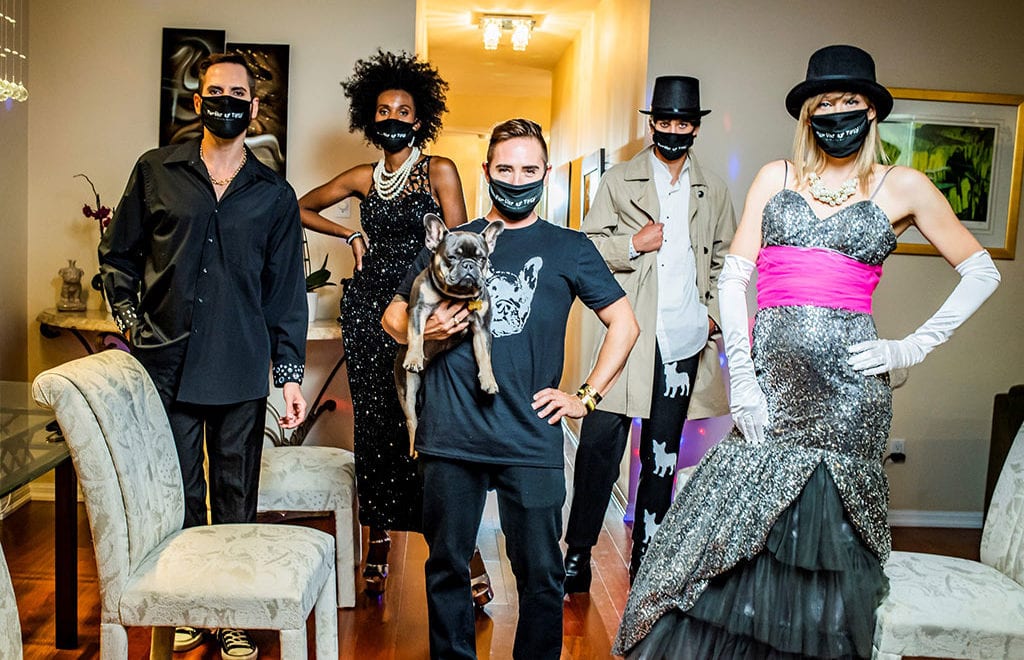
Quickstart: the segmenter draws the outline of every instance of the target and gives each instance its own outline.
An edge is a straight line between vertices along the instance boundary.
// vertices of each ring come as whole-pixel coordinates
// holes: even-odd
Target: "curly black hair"
[[[405,91],[412,96],[415,106],[416,117],[420,122],[420,127],[416,134],[418,145],[434,140],[441,128],[441,115],[448,111],[446,103],[446,92],[448,85],[431,64],[403,51],[397,54],[379,49],[373,57],[356,61],[353,76],[341,83],[346,97],[350,100],[349,119],[351,133],[358,129],[367,135],[375,122],[378,97],[384,91],[397,89]]]

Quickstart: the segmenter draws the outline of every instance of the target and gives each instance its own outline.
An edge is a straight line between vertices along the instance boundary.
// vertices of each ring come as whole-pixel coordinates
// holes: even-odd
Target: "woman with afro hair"
[[[467,215],[461,182],[455,164],[447,158],[422,154],[421,148],[438,136],[442,114],[447,111],[445,92],[448,86],[433,66],[406,53],[379,52],[356,62],[353,76],[341,84],[349,101],[350,131],[361,131],[368,141],[383,151],[378,163],[355,165],[299,199],[303,227],[343,239],[354,254],[355,269],[341,300],[341,321],[354,416],[354,443],[360,522],[370,528],[370,548],[363,574],[369,594],[383,593],[388,572],[389,530],[421,531],[422,484],[410,454],[408,437],[394,382],[395,341],[383,331],[380,321],[383,311],[426,240],[422,216],[428,212],[440,215],[449,228],[465,223]],[[322,216],[320,211],[352,196],[360,200],[361,231],[345,227]]]

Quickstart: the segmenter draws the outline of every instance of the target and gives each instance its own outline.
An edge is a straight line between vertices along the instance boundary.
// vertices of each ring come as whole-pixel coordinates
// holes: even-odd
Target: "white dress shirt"
[[[700,300],[696,282],[696,263],[690,240],[689,223],[690,177],[688,159],[675,184],[671,183],[671,175],[667,165],[658,159],[652,149],[650,156],[661,216],[656,220],[663,224],[663,244],[657,253],[658,265],[658,311],[656,333],[663,364],[691,357],[703,350],[708,336],[708,309]]]

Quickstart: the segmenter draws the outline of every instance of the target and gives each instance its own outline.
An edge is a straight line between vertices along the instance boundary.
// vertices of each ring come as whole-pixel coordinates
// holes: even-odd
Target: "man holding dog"
[[[629,573],[632,581],[648,544],[670,505],[684,419],[723,415],[729,412],[714,334],[718,332],[717,280],[736,225],[728,189],[721,179],[700,166],[690,149],[699,131],[702,117],[711,112],[700,108],[698,79],[684,76],[662,76],[655,81],[649,114],[653,145],[604,174],[583,227],[626,292],[642,330],[621,379],[582,426],[574,473],[574,492],[566,533],[566,593],[587,592],[591,583],[590,550],[597,541],[633,418],[642,418],[640,445],[641,466],[632,532],[633,541]]]
[[[430,551],[425,567],[432,658],[476,658],[474,615],[469,567],[488,489],[497,491],[500,516],[519,596],[519,615],[513,658],[534,660],[557,659],[561,653],[564,568],[559,545],[565,489],[560,419],[586,416],[616,380],[639,331],[627,300],[591,242],[584,235],[543,222],[535,211],[550,169],[541,128],[530,120],[510,119],[492,131],[485,168],[493,206],[485,216],[461,228],[480,233],[491,221],[502,220],[506,229],[496,239],[486,283],[491,300],[492,365],[500,392],[492,396],[481,391],[471,340],[435,357],[423,373],[422,404],[416,442],[424,473],[424,532]],[[593,370],[577,394],[557,390],[562,371],[565,331],[570,305],[578,296],[609,329]],[[415,276],[431,261],[426,250],[416,261],[383,318],[384,327],[398,342],[406,343],[409,292]],[[424,339],[447,339],[468,329],[469,305],[444,303],[425,322]]]

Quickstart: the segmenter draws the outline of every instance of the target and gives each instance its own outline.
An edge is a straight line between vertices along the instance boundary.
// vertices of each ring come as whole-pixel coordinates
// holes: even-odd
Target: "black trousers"
[[[425,569],[431,657],[436,660],[476,659],[474,611],[471,593],[469,562],[474,550],[488,490],[496,490],[501,527],[506,539],[506,549],[516,581],[519,604],[519,616],[512,656],[518,660],[557,660],[561,654],[564,568],[559,543],[562,526],[561,509],[565,499],[565,482],[563,469],[512,466],[463,462],[421,455],[424,479],[424,535],[430,550]]]
[[[640,468],[632,533],[631,572],[636,573],[650,540],[671,504],[672,490],[681,438],[700,355],[664,365],[661,358],[660,350],[656,348],[650,416],[642,421],[640,443]],[[631,419],[625,415],[595,410],[583,419],[574,471],[574,487],[565,540],[570,548],[590,548],[596,544],[614,484],[618,478],[620,463],[628,441]]]
[[[185,500],[184,528],[207,524],[206,481],[203,468],[204,456],[203,448],[204,438],[209,462],[210,515],[212,523],[254,522],[256,518],[258,487],[266,410],[266,398],[226,405],[206,405],[183,403],[171,400],[162,390],[161,395],[174,438],[182,474]]]

